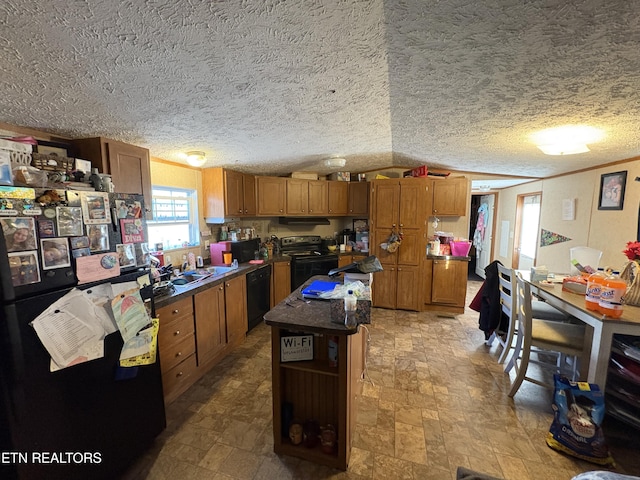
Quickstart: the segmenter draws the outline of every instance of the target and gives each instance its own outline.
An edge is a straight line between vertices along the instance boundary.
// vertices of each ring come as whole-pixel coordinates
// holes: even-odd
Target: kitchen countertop
[[[168,294],[154,296],[154,305],[156,309],[170,304],[176,301],[184,295],[193,295],[213,287],[225,281],[241,275],[245,275],[266,265],[278,262],[291,260],[289,256],[278,255],[262,264],[256,264],[244,263],[239,265],[238,268],[220,275],[215,275],[194,284],[188,284],[181,287],[174,287],[174,290]]]
[[[349,329],[341,324],[331,322],[330,305],[330,300],[306,300],[302,298],[301,291],[308,285],[315,280],[331,281],[336,279],[322,275],[312,277],[272,309],[264,315],[264,320],[267,325],[288,330],[335,335],[351,335],[357,333],[357,329]]]
[[[468,256],[464,256],[442,255],[437,255],[427,254],[427,259],[442,260],[464,261],[465,261],[469,262],[472,258]]]

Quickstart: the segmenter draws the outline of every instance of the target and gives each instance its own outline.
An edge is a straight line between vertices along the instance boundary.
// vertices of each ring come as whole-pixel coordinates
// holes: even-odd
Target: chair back
[[[522,335],[522,340],[523,350],[528,351],[530,350],[532,341],[532,315],[531,296],[530,285],[524,280],[520,272],[515,274],[516,281],[517,303],[517,325],[518,335]]]
[[[510,325],[514,322],[514,316],[517,315],[517,298],[515,295],[515,276],[513,270],[500,264],[497,264],[501,308],[507,317]]]

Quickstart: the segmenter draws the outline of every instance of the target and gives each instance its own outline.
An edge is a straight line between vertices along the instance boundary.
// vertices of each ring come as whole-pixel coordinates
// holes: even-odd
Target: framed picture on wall
[[[611,173],[603,174],[601,176],[598,210],[623,210],[627,171]]]

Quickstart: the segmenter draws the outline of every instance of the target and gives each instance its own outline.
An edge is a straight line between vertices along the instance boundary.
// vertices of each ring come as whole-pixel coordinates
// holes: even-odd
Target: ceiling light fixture
[[[531,139],[542,152],[548,155],[568,155],[589,152],[588,144],[594,143],[600,141],[604,136],[603,131],[593,127],[577,125],[568,125],[564,126],[546,129],[535,133],[531,135]]]
[[[330,168],[341,168],[345,166],[346,164],[346,159],[342,158],[329,158],[324,160],[324,166]]]
[[[188,164],[195,167],[199,167],[203,166],[206,160],[205,152],[199,151],[191,151],[186,153],[186,160]]]

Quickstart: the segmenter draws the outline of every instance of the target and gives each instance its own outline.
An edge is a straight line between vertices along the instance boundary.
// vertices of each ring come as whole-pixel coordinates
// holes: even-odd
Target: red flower
[[[640,242],[635,241],[626,243],[627,248],[621,252],[630,260],[640,260]]]

